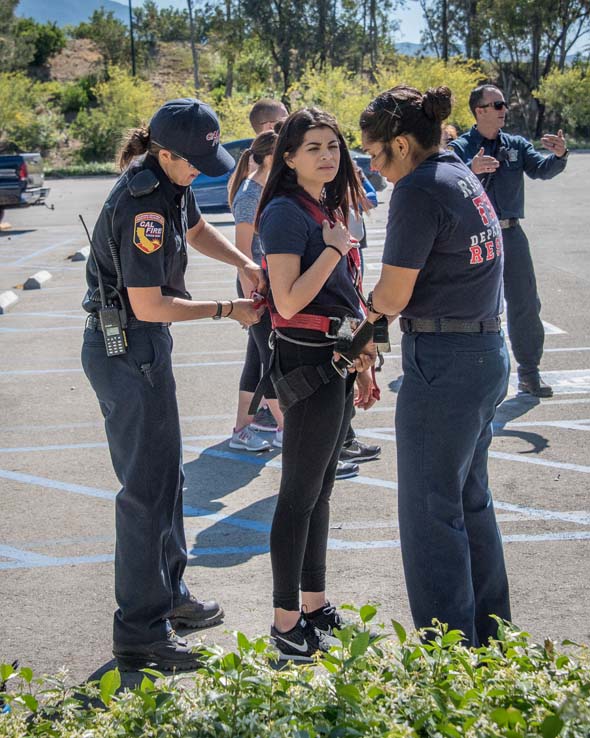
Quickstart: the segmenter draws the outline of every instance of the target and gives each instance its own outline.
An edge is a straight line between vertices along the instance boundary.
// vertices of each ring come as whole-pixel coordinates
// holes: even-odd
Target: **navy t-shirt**
[[[279,196],[270,201],[263,211],[259,226],[259,232],[263,250],[266,255],[275,254],[295,254],[301,256],[301,273],[305,272],[316,260],[326,247],[322,234],[322,228],[296,199],[284,196]],[[359,302],[359,298],[352,281],[346,258],[342,258],[337,265],[314,299],[312,303],[326,308],[335,307],[340,309],[335,315],[347,314],[356,317],[363,317]]]
[[[391,197],[383,261],[387,265],[420,270],[411,299],[401,315],[408,318],[442,318],[481,321],[497,317],[503,310],[502,276],[503,270],[503,249],[501,229],[495,212],[479,180],[452,152],[441,152],[430,157],[397,183]]]

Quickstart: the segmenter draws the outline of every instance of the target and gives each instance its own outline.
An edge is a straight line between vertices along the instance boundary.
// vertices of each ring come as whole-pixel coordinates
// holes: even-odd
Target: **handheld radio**
[[[116,297],[122,307],[124,304],[118,289],[110,286],[108,298],[106,293],[102,276],[89,232],[82,215],[78,216],[85,230],[90,246],[90,250],[96,267],[101,305],[98,314],[104,339],[107,356],[114,357],[127,353],[127,342],[124,327],[126,315],[124,307],[120,308],[113,303]]]

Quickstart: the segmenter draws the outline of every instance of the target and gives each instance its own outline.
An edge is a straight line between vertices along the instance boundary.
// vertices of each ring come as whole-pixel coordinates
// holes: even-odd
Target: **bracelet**
[[[331,244],[325,244],[326,247],[335,250],[339,255],[341,259],[344,255],[337,247]]]
[[[234,304],[233,300],[229,300],[230,304],[230,309],[226,316],[223,316],[227,318],[233,313]]]
[[[216,306],[216,313],[212,316],[213,320],[217,320],[221,319],[223,306],[221,301],[219,301],[215,300]]]

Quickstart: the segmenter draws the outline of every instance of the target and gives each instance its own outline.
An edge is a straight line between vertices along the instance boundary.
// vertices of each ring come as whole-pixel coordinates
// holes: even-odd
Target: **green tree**
[[[15,35],[15,26],[17,22],[14,11],[20,0],[1,0],[0,5],[0,72],[9,72],[26,68],[33,58],[35,52],[33,40]]]
[[[26,45],[30,45],[33,49],[32,64],[39,66],[44,65],[53,56],[59,53],[66,45],[66,37],[64,32],[53,22],[49,22],[44,24],[38,23],[33,18],[19,18],[14,25],[14,32],[16,39],[20,38]]]
[[[102,8],[93,12],[89,22],[83,22],[71,30],[74,38],[89,38],[95,42],[103,57],[106,72],[111,65],[130,65],[130,40],[127,26],[116,18],[112,11],[106,11]]]

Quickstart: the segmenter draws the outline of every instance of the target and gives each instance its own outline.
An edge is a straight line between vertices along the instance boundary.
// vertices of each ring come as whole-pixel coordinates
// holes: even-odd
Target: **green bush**
[[[27,151],[40,151],[45,154],[56,145],[64,124],[63,118],[49,106],[49,100],[54,90],[54,86],[35,82],[22,73],[0,73],[0,144],[3,148]]]
[[[38,66],[46,64],[49,59],[60,52],[66,45],[66,37],[64,32],[53,22],[43,23],[37,23],[33,18],[19,18],[14,25],[14,33],[17,38],[20,38],[31,46],[33,50],[32,63]]]
[[[575,647],[569,654],[559,652],[550,640],[542,646],[532,644],[527,634],[501,623],[500,638],[486,648],[468,649],[460,646],[461,634],[438,625],[425,634],[432,640],[423,643],[416,637],[408,638],[401,625],[392,622],[398,639],[375,636],[363,625],[372,619],[376,609],[367,605],[359,610],[363,626],[347,626],[337,635],[341,643],[313,665],[279,670],[266,639],[251,640],[237,632],[237,650],[226,654],[213,646],[195,677],[169,678],[147,669],[137,687],[122,691],[119,670],[107,672],[98,683],[74,688],[65,687],[64,677],[35,679],[30,669],[15,670],[7,664],[1,667],[0,678],[8,681],[8,691],[3,695],[12,711],[0,718],[0,736],[10,738],[47,735],[57,738],[118,738],[122,736],[202,738],[338,738],[342,736],[404,738],[585,738],[590,732],[590,658],[586,647]]]
[[[93,89],[97,102],[97,107],[90,110],[82,110],[70,127],[71,133],[83,143],[78,154],[82,161],[106,161],[114,159],[126,131],[148,121],[155,110],[158,102],[153,86],[148,82],[131,76],[117,67],[109,69],[109,79],[96,85]]]
[[[590,74],[585,70],[579,67],[572,67],[562,71],[556,69],[552,70],[542,81],[538,89],[533,92],[533,96],[539,99],[555,112],[559,113],[562,117],[569,130],[573,131],[579,126],[583,126],[588,130],[590,126]]]

